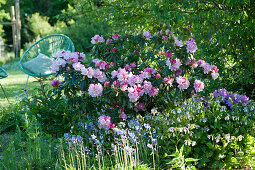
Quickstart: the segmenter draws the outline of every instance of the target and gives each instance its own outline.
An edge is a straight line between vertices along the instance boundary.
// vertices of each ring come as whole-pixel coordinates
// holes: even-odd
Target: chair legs
[[[25,86],[24,91],[26,94],[26,98],[27,96],[27,88],[26,90],[29,78],[29,76],[28,74],[27,80]]]
[[[1,84],[0,85],[2,90],[9,104],[9,102],[8,98]]]

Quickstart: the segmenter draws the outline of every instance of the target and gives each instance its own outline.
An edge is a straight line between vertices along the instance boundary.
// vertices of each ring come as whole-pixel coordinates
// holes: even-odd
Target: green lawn
[[[27,75],[21,71],[19,70],[12,70],[10,71],[6,70],[9,76],[7,78],[1,79],[0,78],[0,82],[4,89],[7,95],[10,102],[11,103],[15,102],[16,101],[15,96],[17,96],[17,94],[21,94],[23,92],[27,79]],[[27,87],[28,91],[28,95],[30,92],[31,94],[33,89],[40,86],[39,82],[34,78],[30,76]],[[8,103],[7,99],[6,99],[2,90],[1,88],[0,90],[0,106],[6,106]],[[15,93],[16,91],[16,95]]]

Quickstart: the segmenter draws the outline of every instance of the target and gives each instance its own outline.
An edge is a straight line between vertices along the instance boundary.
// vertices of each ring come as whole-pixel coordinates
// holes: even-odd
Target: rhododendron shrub
[[[64,81],[58,86],[59,94],[64,90],[64,94],[68,96],[69,100],[75,107],[79,107],[83,110],[89,112],[100,111],[100,109],[108,110],[111,113],[117,113],[113,117],[126,120],[128,117],[126,113],[133,111],[145,113],[155,107],[161,108],[165,107],[166,103],[173,103],[174,100],[183,99],[203,92],[208,82],[217,79],[219,75],[217,66],[210,64],[203,60],[198,60],[195,58],[198,48],[194,39],[192,38],[180,40],[174,37],[178,36],[168,31],[164,32],[160,31],[153,35],[150,31],[145,31],[137,35],[130,34],[120,35],[116,34],[111,37],[105,37],[97,35],[91,38],[91,43],[93,44],[92,63],[84,63],[85,54],[76,52],[62,51],[57,52],[56,57],[51,66],[52,70],[56,72],[64,77]],[[125,108],[125,114],[124,111],[119,112],[119,108]]]

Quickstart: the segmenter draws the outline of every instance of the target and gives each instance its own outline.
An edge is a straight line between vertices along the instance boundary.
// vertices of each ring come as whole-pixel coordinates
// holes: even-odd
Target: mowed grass
[[[17,96],[17,94],[20,94],[24,92],[25,85],[27,80],[27,74],[23,73],[21,70],[11,71],[6,70],[8,74],[8,77],[3,79],[0,79],[0,82],[8,98],[10,103],[12,103],[16,102],[15,96]],[[28,95],[29,94],[33,93],[33,89],[38,88],[40,88],[40,83],[34,78],[30,76],[29,79],[27,87],[28,91]],[[9,104],[1,88],[0,90],[0,106],[3,107]]]

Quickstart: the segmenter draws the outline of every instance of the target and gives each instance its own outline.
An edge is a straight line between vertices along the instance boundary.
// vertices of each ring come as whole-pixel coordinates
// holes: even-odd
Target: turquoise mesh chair
[[[20,60],[20,67],[22,71],[28,75],[27,81],[25,87],[25,91],[28,82],[29,76],[37,77],[39,78],[48,76],[53,74],[55,73],[45,74],[41,74],[35,73],[30,70],[26,68],[24,64],[25,64],[38,56],[40,53],[45,55],[48,57],[53,59],[55,55],[56,52],[60,50],[64,50],[74,52],[74,46],[72,41],[71,40],[71,39],[64,35],[58,34],[53,34],[55,35],[50,35],[43,38],[36,42],[26,50]]]
[[[2,79],[8,77],[8,75],[6,71],[4,69],[0,67],[0,79]],[[8,98],[1,84],[0,82],[0,84],[1,88],[8,102],[9,102],[8,99]]]

